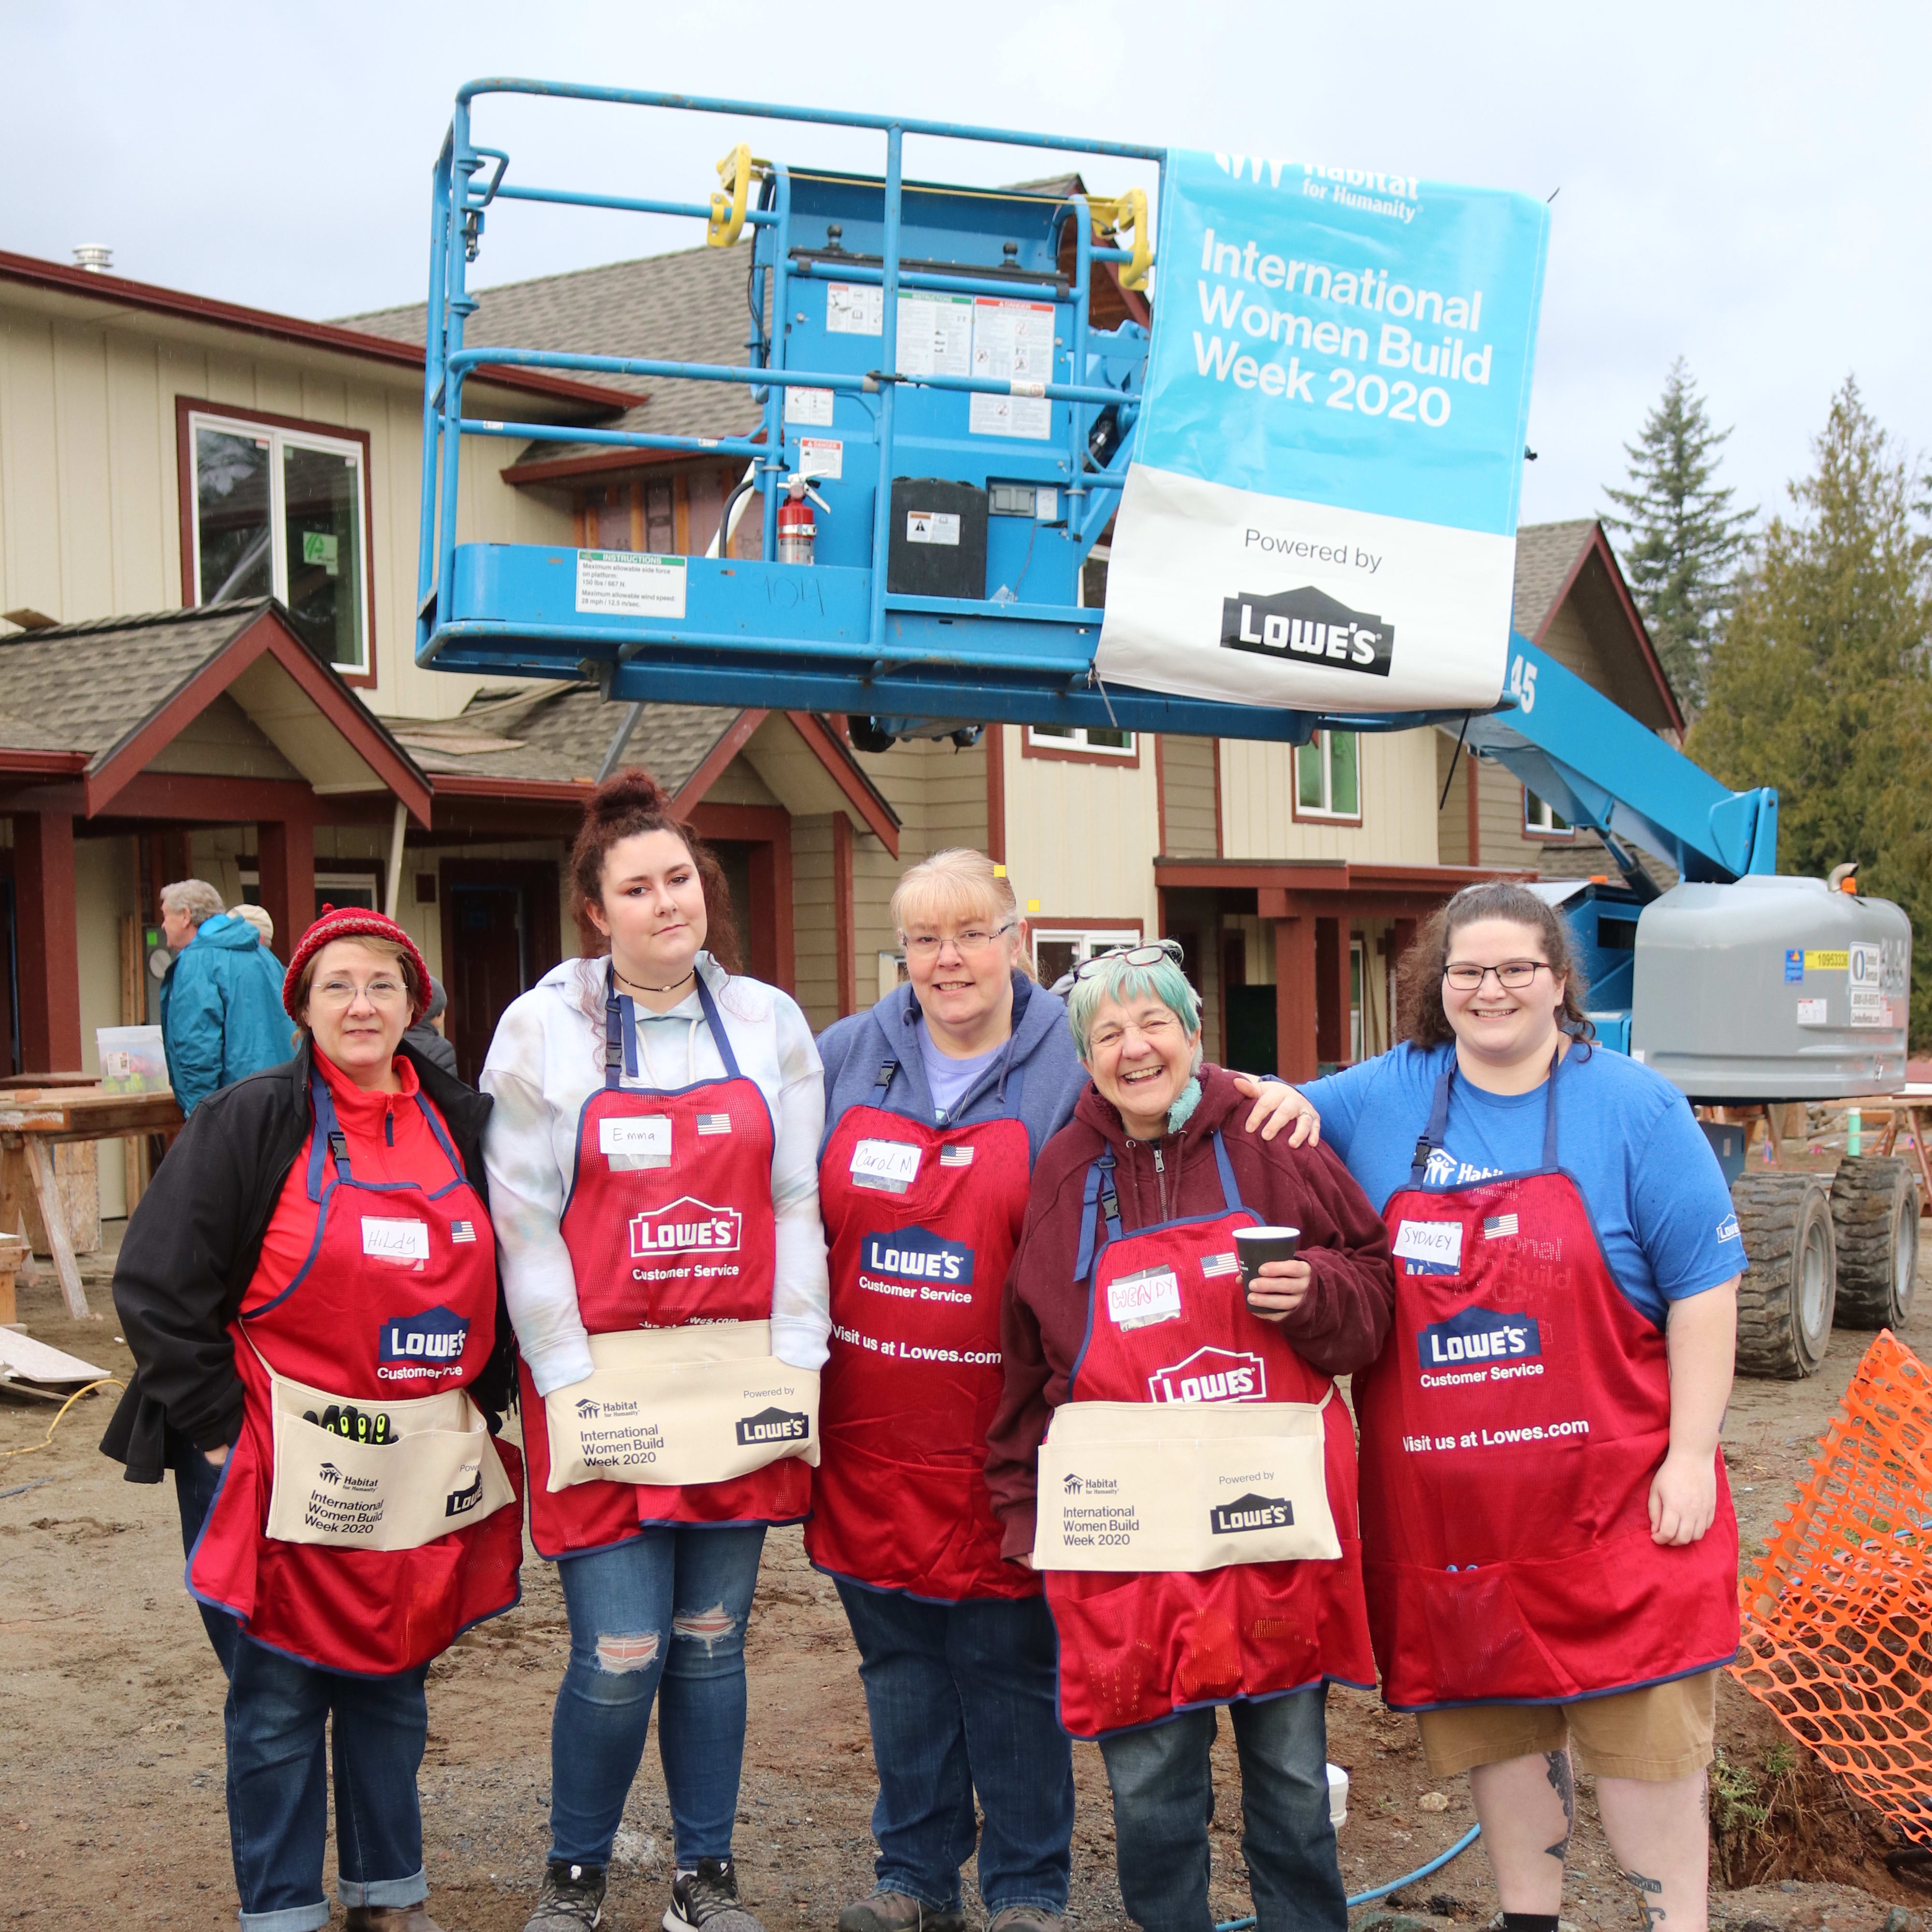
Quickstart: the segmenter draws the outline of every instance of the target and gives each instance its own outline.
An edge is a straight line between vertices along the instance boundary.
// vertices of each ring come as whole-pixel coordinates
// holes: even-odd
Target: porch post
[[[21,1064],[23,1072],[79,1071],[82,1064],[79,985],[74,820],[70,814],[20,811],[13,815]]]
[[[1300,1083],[1316,1078],[1317,1070],[1315,920],[1310,916],[1277,918],[1274,923],[1276,1026],[1276,1072],[1286,1080]]]
[[[259,822],[256,827],[260,899],[275,925],[274,951],[285,962],[316,916],[313,820],[304,816]]]
[[[833,914],[836,924],[836,1007],[839,1018],[848,1016],[857,1010],[855,910],[852,826],[847,813],[842,808],[832,814]]]

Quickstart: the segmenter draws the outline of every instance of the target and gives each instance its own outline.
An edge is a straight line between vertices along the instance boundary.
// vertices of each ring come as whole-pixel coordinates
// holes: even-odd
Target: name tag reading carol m
[[[1460,1221],[1405,1220],[1400,1224],[1393,1251],[1396,1258],[1436,1264],[1454,1270],[1460,1267],[1463,1230]]]
[[[860,1141],[851,1159],[850,1173],[856,1184],[902,1192],[917,1177],[922,1150],[915,1144],[869,1138]]]
[[[362,1220],[363,1251],[367,1256],[404,1264],[428,1261],[430,1256],[429,1232],[427,1223],[418,1220],[364,1216]]]

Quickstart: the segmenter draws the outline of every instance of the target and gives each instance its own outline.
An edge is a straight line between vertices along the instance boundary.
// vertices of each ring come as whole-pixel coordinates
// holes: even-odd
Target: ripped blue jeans
[[[571,1629],[571,1654],[553,1716],[551,1858],[600,1867],[605,1865],[644,1748],[654,1697],[659,1700],[658,1735],[680,1868],[693,1868],[699,1858],[730,1857],[747,1718],[743,1635],[757,1580],[765,1528],[758,1526],[655,1528],[614,1547],[563,1558],[558,1564]]]

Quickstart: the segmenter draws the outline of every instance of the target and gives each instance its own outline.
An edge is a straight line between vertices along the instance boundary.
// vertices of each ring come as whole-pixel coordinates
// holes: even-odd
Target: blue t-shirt
[[[944,1054],[934,1042],[927,1028],[922,1024],[917,1028],[923,1070],[937,1117],[942,1122],[980,1078],[1007,1049],[1004,1041],[982,1054],[959,1059]]]
[[[1690,1298],[1742,1274],[1747,1264],[1738,1227],[1718,1160],[1683,1095],[1655,1072],[1612,1050],[1571,1048],[1558,1072],[1558,1163],[1578,1185],[1613,1276],[1631,1304],[1660,1325],[1669,1302]],[[1437,1078],[1454,1055],[1452,1043],[1426,1050],[1407,1044],[1301,1089],[1320,1113],[1323,1136],[1380,1210],[1397,1189],[1408,1186],[1417,1142],[1426,1129]],[[1549,1082],[1517,1096],[1489,1093],[1459,1076],[1453,1080],[1444,1143],[1425,1171],[1424,1187],[1439,1190],[1541,1167]]]

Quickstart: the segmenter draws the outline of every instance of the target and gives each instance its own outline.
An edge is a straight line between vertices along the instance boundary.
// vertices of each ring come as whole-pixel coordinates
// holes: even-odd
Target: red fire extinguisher
[[[811,565],[814,561],[815,532],[814,502],[829,514],[829,507],[802,476],[795,474],[787,478],[787,495],[777,509],[777,554],[779,563]]]

